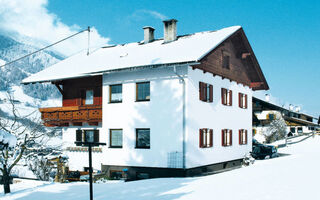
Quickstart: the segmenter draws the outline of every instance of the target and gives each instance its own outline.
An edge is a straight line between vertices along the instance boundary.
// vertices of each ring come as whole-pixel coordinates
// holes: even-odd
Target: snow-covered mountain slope
[[[16,62],[0,68],[0,91],[8,91],[14,86],[18,86],[23,89],[24,93],[34,98],[45,100],[49,98],[54,98],[59,96],[59,92],[52,85],[40,84],[30,85],[24,86],[20,85],[21,80],[28,76],[41,70],[51,65],[56,63],[62,59],[62,57],[48,51],[42,51],[32,55]],[[0,35],[0,65],[2,65],[16,59],[35,51],[39,49],[35,47],[25,44],[18,42],[11,38],[6,36]]]

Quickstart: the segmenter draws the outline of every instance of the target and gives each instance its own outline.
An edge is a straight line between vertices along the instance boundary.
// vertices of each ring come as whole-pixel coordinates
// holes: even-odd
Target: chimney
[[[149,26],[145,26],[144,28],[143,26],[144,32],[144,43],[146,44],[152,42],[154,39],[154,30],[155,30],[154,28]]]
[[[171,20],[167,20],[163,21],[164,25],[164,43],[175,41],[177,38],[177,30],[176,26],[177,20],[175,19],[169,19]]]

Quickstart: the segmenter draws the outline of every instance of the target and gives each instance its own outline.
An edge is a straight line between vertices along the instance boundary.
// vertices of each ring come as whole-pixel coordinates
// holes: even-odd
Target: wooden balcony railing
[[[45,126],[66,126],[73,125],[82,126],[82,124],[86,122],[90,125],[98,125],[99,122],[102,122],[102,107],[103,106],[100,105],[96,106],[77,106],[63,107],[41,108],[39,110],[41,113],[41,117],[43,121]]]

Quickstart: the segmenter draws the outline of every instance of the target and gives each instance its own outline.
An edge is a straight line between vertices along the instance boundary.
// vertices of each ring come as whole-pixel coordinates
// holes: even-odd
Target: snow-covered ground
[[[320,161],[320,136],[314,136],[304,141],[279,150],[279,152],[285,155],[278,158],[267,160],[258,160],[254,165],[218,174],[201,177],[187,178],[168,178],[154,179],[130,182],[111,182],[98,184],[94,184],[94,200],[104,199],[121,200],[133,199],[131,200],[171,200],[178,199],[189,200],[204,199],[257,200],[299,200],[303,199],[310,200],[316,200],[320,199],[320,192],[319,187],[320,175],[319,171]],[[88,188],[88,183],[70,183],[62,184],[23,180],[22,182],[11,185],[13,193],[6,195],[0,194],[0,199],[48,200],[67,199],[85,200],[89,199]],[[0,192],[4,192],[1,187]]]

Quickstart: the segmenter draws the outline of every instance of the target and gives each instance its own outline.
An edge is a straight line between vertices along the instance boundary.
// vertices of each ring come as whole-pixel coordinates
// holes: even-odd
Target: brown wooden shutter
[[[201,129],[199,129],[199,147],[202,148],[203,146],[203,130]]]
[[[221,88],[221,101],[223,105],[225,105],[224,100],[224,98],[225,94],[224,96],[225,90],[224,88]]]
[[[211,85],[209,85],[209,94],[210,92],[209,97],[209,102],[213,102],[213,86]]]
[[[239,144],[241,145],[242,144],[241,139],[242,141],[241,136],[241,128],[239,131]]]
[[[205,83],[203,83],[203,95],[204,93],[203,97],[203,101],[207,101],[207,98],[209,94],[207,94],[207,84]]]
[[[247,108],[247,95],[245,95],[245,108]]]
[[[77,142],[81,142],[82,140],[82,130],[76,130],[76,140]],[[81,146],[81,144],[76,144],[76,146]]]
[[[94,130],[94,142],[97,143],[99,142],[99,130]]]
[[[230,104],[228,105],[232,106],[232,90],[229,90],[229,96]]]
[[[232,144],[232,131],[231,129],[229,135],[230,133],[230,147]]]
[[[211,148],[213,145],[213,129],[210,129],[209,132],[210,136],[210,140],[209,145]]]
[[[222,146],[225,146],[224,135],[224,130],[222,128],[221,134],[222,132],[221,136]]]
[[[199,100],[203,101],[202,100],[202,82],[199,82]]]
[[[242,103],[241,105],[242,97],[241,99],[242,95],[240,92],[238,95],[238,99],[239,107],[242,108]]]

